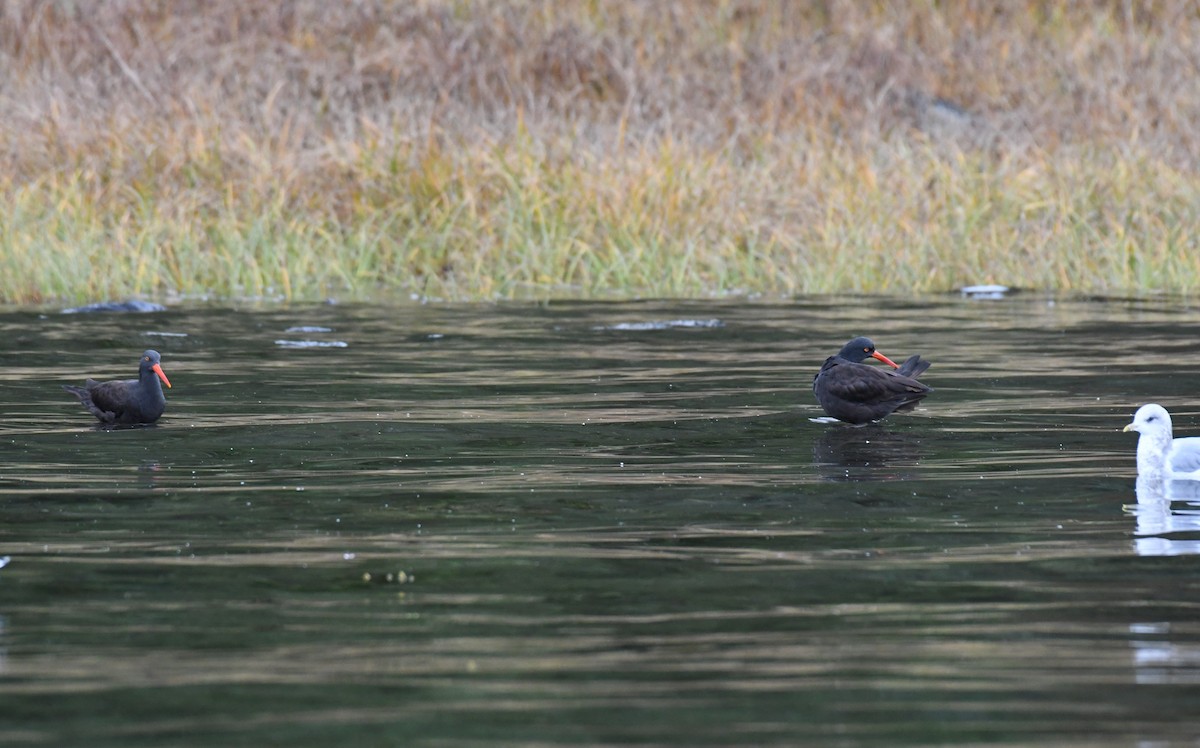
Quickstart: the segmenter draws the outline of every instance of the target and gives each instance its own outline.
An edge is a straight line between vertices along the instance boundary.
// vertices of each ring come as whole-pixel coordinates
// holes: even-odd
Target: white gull
[[[1171,417],[1165,408],[1157,404],[1145,404],[1135,414],[1133,422],[1126,426],[1123,431],[1136,431],[1140,433],[1137,451],[1137,464],[1139,477],[1176,480],[1200,480],[1200,437],[1173,438]]]

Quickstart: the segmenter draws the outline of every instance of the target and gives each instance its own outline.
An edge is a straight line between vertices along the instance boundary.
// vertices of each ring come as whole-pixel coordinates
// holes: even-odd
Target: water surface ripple
[[[474,745],[1176,745],[1200,740],[1193,709],[1200,684],[1200,492],[1136,491],[1133,434],[1120,433],[1138,404],[1157,400],[1174,413],[1178,432],[1198,434],[1196,311],[1178,300],[1058,299],[1019,295],[1005,300],[809,298],[789,302],[559,303],[549,305],[190,307],[143,315],[63,315],[35,308],[0,311],[4,461],[0,473],[0,669],[0,744],[5,746]],[[914,412],[860,429],[822,423],[809,386],[820,363],[855,334],[869,334],[891,359],[923,354],[935,392]],[[173,385],[164,419],[153,428],[100,431],[58,385],[131,375],[145,347],[158,348]]]

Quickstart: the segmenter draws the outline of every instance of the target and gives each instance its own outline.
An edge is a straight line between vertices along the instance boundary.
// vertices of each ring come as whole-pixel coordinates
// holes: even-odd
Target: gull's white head
[[[1137,454],[1138,476],[1160,476],[1164,474],[1167,453],[1172,443],[1172,424],[1170,416],[1166,409],[1157,404],[1145,404],[1135,414],[1133,422],[1124,427],[1124,431],[1136,431],[1140,433]]]
[[[1172,423],[1169,413],[1160,405],[1151,403],[1143,406],[1135,413],[1134,420],[1124,428],[1124,431],[1136,431],[1144,435],[1149,435],[1163,433],[1170,437],[1172,433]]]

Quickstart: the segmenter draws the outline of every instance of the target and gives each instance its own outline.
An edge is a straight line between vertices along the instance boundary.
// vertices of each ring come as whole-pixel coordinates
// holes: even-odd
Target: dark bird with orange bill
[[[828,358],[814,378],[813,390],[819,403],[829,416],[848,423],[859,425],[882,419],[894,412],[910,410],[933,389],[918,381],[917,377],[931,366],[915,354],[899,366],[877,350],[870,338],[856,337],[848,342],[837,355]],[[887,369],[862,363],[868,358],[874,358],[891,367]]]
[[[161,384],[171,385],[160,364],[160,354],[153,350],[146,350],[142,355],[137,379],[100,382],[88,378],[83,387],[63,385],[63,389],[75,396],[103,425],[119,425],[150,424],[159,419],[167,406]]]

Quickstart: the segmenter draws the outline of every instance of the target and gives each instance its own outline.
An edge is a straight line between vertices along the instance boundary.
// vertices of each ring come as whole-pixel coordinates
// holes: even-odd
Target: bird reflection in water
[[[137,472],[139,487],[143,489],[158,489],[163,467],[158,461],[142,461],[137,468]]]
[[[1200,481],[1163,479],[1156,476],[1139,475],[1136,485],[1137,504],[1125,506],[1126,511],[1135,516],[1134,549],[1138,556],[1169,556],[1192,555],[1200,553]],[[1170,621],[1152,620],[1131,623],[1129,627],[1132,662],[1137,684],[1179,684],[1194,685],[1200,682],[1200,650],[1188,635],[1175,632]]]
[[[1153,476],[1139,476],[1136,486],[1137,504],[1126,506],[1126,511],[1134,515],[1136,519],[1134,547],[1137,554],[1143,556],[1164,556],[1200,554],[1200,480],[1166,480]]]
[[[823,479],[835,481],[877,481],[914,478],[912,469],[918,465],[921,455],[920,438],[908,433],[894,433],[876,423],[860,427],[822,429],[813,444],[813,457],[815,466]]]

